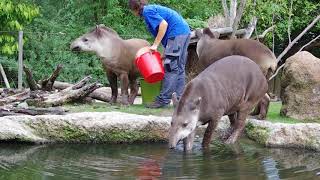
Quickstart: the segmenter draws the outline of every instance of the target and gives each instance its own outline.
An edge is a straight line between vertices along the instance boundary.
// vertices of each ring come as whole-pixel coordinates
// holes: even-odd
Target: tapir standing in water
[[[245,126],[246,117],[258,102],[264,96],[268,89],[267,81],[259,66],[247,57],[239,56],[228,56],[212,64],[194,79],[188,83],[179,102],[177,102],[176,96],[173,94],[173,101],[176,106],[172,119],[169,135],[169,144],[170,148],[175,148],[177,144],[180,140],[184,140],[184,146],[187,151],[192,149],[196,126],[200,124],[208,124],[207,128],[204,134],[202,145],[206,149],[211,141],[212,134],[222,116],[227,115],[229,116],[232,131],[226,140],[227,144],[235,143],[241,134]]]

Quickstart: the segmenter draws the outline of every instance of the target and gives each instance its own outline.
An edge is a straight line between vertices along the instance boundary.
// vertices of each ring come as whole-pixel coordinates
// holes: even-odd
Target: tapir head
[[[117,37],[118,35],[115,31],[110,28],[109,28],[102,24],[101,24],[99,25],[98,25],[89,32],[84,34],[83,35],[79,37],[71,43],[70,48],[73,51],[75,51],[96,52],[98,54],[102,54],[103,51],[111,46],[112,46],[112,42],[109,37]]]
[[[171,148],[175,148],[179,141],[182,140],[192,133],[195,129],[199,118],[200,110],[201,97],[199,97],[195,99],[190,100],[182,99],[178,104],[177,98],[175,92],[172,96],[172,99],[174,103],[175,108],[171,123],[171,125],[169,133],[169,147]]]
[[[197,44],[197,48],[196,50],[199,57],[201,55],[198,53],[202,52],[202,49],[205,48],[206,48],[207,44],[205,43],[209,40],[215,39],[219,39],[220,34],[218,32],[214,31],[213,32],[209,29],[211,28],[204,28],[203,30],[197,29],[195,32],[196,36],[200,39],[199,40]]]

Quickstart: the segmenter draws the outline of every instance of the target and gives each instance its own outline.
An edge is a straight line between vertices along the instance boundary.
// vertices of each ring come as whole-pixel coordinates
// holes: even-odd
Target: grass
[[[296,123],[300,123],[303,121],[287,117],[280,116],[280,110],[282,105],[281,102],[271,102],[270,105],[269,110],[267,116],[267,120],[271,122],[289,123],[292,124]]]
[[[125,106],[117,105],[111,105],[104,103],[95,103],[91,104],[70,104],[63,106],[71,112],[107,112],[116,111],[134,114],[145,115],[150,115],[167,116],[171,116],[173,112],[173,107],[171,106],[167,107],[169,108],[156,109],[152,109],[146,108],[142,105],[134,105],[126,107]]]
[[[95,103],[91,104],[71,104],[63,106],[71,112],[105,112],[116,111],[134,114],[145,115],[169,116],[171,116],[173,112],[173,108],[174,107],[170,106],[168,108],[158,109],[150,109],[146,108],[142,105],[134,105],[126,107],[124,106],[116,105],[112,105],[114,106],[104,103]],[[319,121],[315,121],[299,120],[291,118],[285,117],[280,116],[280,110],[282,105],[281,102],[271,102],[270,104],[269,111],[267,116],[267,120],[271,122],[289,123],[291,124],[298,123],[311,122],[315,122],[320,123],[320,119]]]

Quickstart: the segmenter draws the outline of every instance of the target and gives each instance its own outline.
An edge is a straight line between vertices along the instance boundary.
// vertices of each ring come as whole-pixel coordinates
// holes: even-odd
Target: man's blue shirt
[[[162,40],[162,43],[164,47],[165,47],[169,38],[175,37],[179,35],[186,35],[190,33],[190,29],[186,21],[175,11],[169,8],[159,5],[145,5],[142,14],[147,25],[148,30],[149,30],[154,37],[156,37],[158,32],[159,26],[163,19],[164,20],[168,23],[168,25],[167,30]]]

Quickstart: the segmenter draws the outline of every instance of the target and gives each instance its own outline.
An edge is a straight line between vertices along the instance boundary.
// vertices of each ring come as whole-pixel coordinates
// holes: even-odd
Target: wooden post
[[[22,89],[22,80],[23,64],[23,31],[19,31],[19,40],[18,44],[19,48],[18,63],[18,89]]]
[[[10,88],[10,86],[7,79],[5,72],[1,64],[0,65],[0,70],[6,86],[6,88]]]

